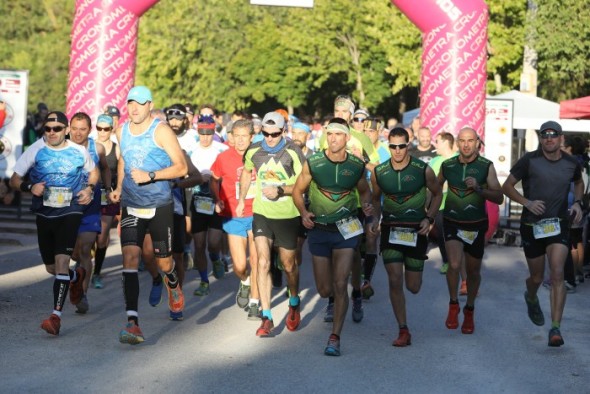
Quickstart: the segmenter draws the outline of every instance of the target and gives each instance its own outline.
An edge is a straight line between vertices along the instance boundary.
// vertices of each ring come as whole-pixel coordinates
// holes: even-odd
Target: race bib
[[[418,237],[418,235],[415,229],[407,228],[393,227],[395,228],[391,228],[389,238],[389,243],[407,246],[416,246]]]
[[[156,212],[156,208],[134,208],[128,207],[127,210],[128,214],[129,214],[136,217],[144,219],[150,219],[154,217]]]
[[[73,195],[72,189],[65,187],[47,187],[44,189],[43,200],[43,205],[47,207],[60,208],[66,207],[70,206]]]
[[[106,189],[102,188],[104,189],[101,189],[101,206],[105,206],[109,204],[108,203]]]
[[[245,199],[251,199],[255,198],[256,190],[256,182],[254,181],[253,180],[250,184],[249,188],[245,197]],[[235,186],[236,194],[236,200],[239,200],[240,196],[240,183],[241,182],[237,181]]]
[[[472,231],[460,230],[460,228],[457,232],[457,236],[462,240],[467,243],[467,244],[472,245],[475,239],[477,238],[479,231]]]
[[[215,205],[212,198],[207,197],[195,196],[194,199],[194,205],[196,212],[208,215],[213,215],[215,207]]]
[[[336,222],[336,225],[340,233],[346,241],[347,240],[363,233],[363,227],[360,221],[357,217],[348,217],[350,218],[343,219]]]
[[[558,218],[549,218],[541,220],[533,225],[533,234],[535,239],[541,239],[560,234],[561,232],[560,223]]]

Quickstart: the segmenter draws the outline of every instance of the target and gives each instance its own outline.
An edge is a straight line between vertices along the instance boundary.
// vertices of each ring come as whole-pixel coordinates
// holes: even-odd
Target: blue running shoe
[[[326,348],[325,346],[324,354],[328,356],[340,356],[340,340],[336,335],[332,334],[331,334],[328,341]]]
[[[163,280],[161,280],[158,285],[152,283],[152,287],[149,296],[149,304],[153,307],[159,306],[162,301],[162,294],[164,286]]]
[[[170,311],[170,314],[169,319],[173,321],[181,321],[184,319],[182,311],[178,312],[176,312]]]

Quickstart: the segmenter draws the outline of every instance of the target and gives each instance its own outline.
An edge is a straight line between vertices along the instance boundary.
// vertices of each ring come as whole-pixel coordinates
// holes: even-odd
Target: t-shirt
[[[545,212],[539,216],[535,215],[523,206],[521,218],[522,223],[534,223],[545,218],[555,218],[568,219],[568,202],[567,197],[571,182],[581,180],[581,167],[575,158],[566,154],[562,154],[561,158],[555,161],[548,160],[540,148],[521,157],[509,172],[518,180],[522,180],[523,193],[524,197],[531,201],[540,200],[545,203]]]
[[[263,148],[264,141],[257,143],[251,144],[244,156],[244,166],[247,170],[256,172],[256,196],[253,205],[253,212],[271,219],[287,219],[299,216],[299,213],[294,204],[291,196],[284,196],[272,201],[263,196],[262,189],[269,186],[278,186],[293,185],[302,169],[302,164],[305,160],[304,156],[300,148],[291,141],[283,138],[279,144],[284,146],[274,153],[270,153]]]
[[[438,176],[442,164],[444,160],[447,160],[442,156],[438,155],[428,162],[428,164],[433,170],[436,176]],[[441,204],[439,208],[440,213],[444,210],[446,199],[448,188],[448,184],[447,186],[446,182],[443,188],[443,195]],[[458,155],[458,153],[454,153],[451,157],[454,157]]]
[[[207,147],[203,147],[201,144],[197,144],[197,146],[190,156],[191,160],[200,172],[205,175],[211,173],[210,169],[219,154],[225,151],[229,148],[228,146],[216,141],[212,141],[212,144]],[[193,194],[203,196],[210,197],[211,195],[209,184],[208,182],[195,186],[193,189]]]
[[[434,146],[430,144],[430,146],[427,150],[423,151],[418,148],[412,150],[411,153],[412,156],[421,160],[427,163],[429,163],[436,155],[436,150]]]
[[[351,137],[347,144],[347,151],[358,157],[363,157],[366,163],[379,164],[379,155],[368,137],[363,133],[358,131],[351,127],[349,127]],[[327,133],[322,133],[319,142],[319,152],[328,149],[327,137]]]
[[[219,215],[226,217],[237,217],[236,210],[238,203],[239,193],[240,187],[239,182],[243,167],[243,156],[238,153],[233,147],[219,154],[211,167],[211,171],[214,177],[220,179],[220,198],[224,204],[224,209]],[[253,215],[252,210],[253,199],[255,194],[256,182],[256,173],[252,171],[251,186],[245,200],[243,216],[248,217]]]

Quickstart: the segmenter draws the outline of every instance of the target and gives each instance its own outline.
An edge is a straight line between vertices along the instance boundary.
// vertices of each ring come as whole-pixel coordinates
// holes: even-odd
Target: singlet
[[[284,140],[284,146],[275,153],[270,153],[263,149],[262,145],[264,141],[250,145],[244,156],[244,166],[247,170],[256,172],[256,196],[253,205],[253,213],[259,214],[271,219],[290,219],[300,215],[294,204],[291,196],[284,196],[272,201],[264,197],[262,193],[263,188],[269,186],[278,186],[293,185],[302,169],[302,163],[306,161],[300,148],[290,140]]]
[[[116,152],[117,143],[112,142],[112,147],[109,153],[105,157],[109,168],[111,173],[111,186],[113,189],[117,187],[117,180],[118,162]]]
[[[212,165],[215,161],[218,155],[229,148],[228,146],[216,141],[212,141],[211,145],[207,147],[204,147],[198,143],[195,149],[190,155],[191,160],[197,169],[203,174],[210,174]],[[193,194],[198,196],[211,197],[209,182],[197,185],[193,188]]]
[[[155,140],[155,131],[161,120],[154,118],[147,130],[137,135],[133,135],[130,131],[129,122],[125,123],[122,128],[120,145],[121,155],[125,163],[123,185],[121,201],[121,206],[125,207],[142,208],[157,208],[172,203],[171,189],[168,180],[151,182],[139,185],[134,182],[131,176],[131,170],[136,168],[145,171],[156,171],[171,166],[171,159],[162,147],[158,146]]]
[[[232,147],[224,152],[220,153],[211,167],[211,171],[215,177],[220,179],[220,185],[219,196],[224,204],[224,209],[219,215],[226,217],[237,217],[236,210],[238,203],[240,187],[239,181],[243,168],[243,156],[238,153],[236,149]],[[246,197],[244,207],[243,216],[248,217],[252,216],[252,211],[253,199],[256,187],[256,174],[253,170],[251,174],[251,185],[253,182],[253,187],[251,187]]]
[[[448,185],[448,191],[443,215],[446,220],[464,224],[475,224],[487,227],[487,223],[488,219],[486,207],[486,200],[472,189],[468,188],[465,184],[465,178],[469,177],[473,177],[482,188],[486,188],[489,168],[493,163],[489,160],[479,155],[474,160],[469,163],[461,163],[458,156],[453,157],[444,161],[441,166],[441,172]]]
[[[426,180],[426,170],[427,164],[418,159],[410,156],[410,160],[405,168],[396,171],[392,166],[391,159],[377,166],[374,171],[376,181],[383,194],[382,211],[382,224],[389,224],[417,226],[425,218],[426,214],[425,205],[427,197]]]
[[[433,169],[435,176],[436,174],[437,177],[440,172],[441,166],[444,160],[447,160],[442,156],[438,155],[428,162],[428,165]],[[445,184],[442,191],[443,195],[441,204],[439,208],[439,212],[443,212],[445,206],[448,188],[448,186],[445,182]],[[454,153],[451,157],[454,157],[458,155],[458,153]]]
[[[357,156],[362,156],[367,163],[379,164],[379,156],[368,136],[363,133],[358,131],[351,127],[349,127],[351,137],[347,144],[347,151]],[[319,152],[328,149],[327,137],[327,133],[322,133],[319,142]]]
[[[313,154],[307,160],[312,178],[308,192],[310,203],[309,210],[314,213],[315,217],[314,221],[325,225],[334,223],[342,219],[357,215],[358,208],[357,197],[355,193],[357,183],[364,176],[365,166],[362,160],[347,152],[345,161],[339,162],[331,161],[324,151]]]
[[[38,197],[33,195],[31,209],[35,214],[50,218],[64,216],[70,214],[81,214],[86,207],[77,203],[78,199],[77,195],[85,186],[86,174],[95,168],[94,162],[85,148],[66,139],[64,148],[55,149],[48,146],[43,138],[33,143],[20,157],[15,164],[14,172],[23,178],[28,172],[32,184],[45,182],[46,193],[52,188],[68,188],[71,192],[71,202],[69,206],[57,208],[43,205],[43,197]]]
[[[531,201],[540,200],[545,203],[545,212],[539,216],[535,215],[523,206],[521,218],[522,223],[534,223],[542,219],[558,217],[562,219],[568,218],[568,201],[567,197],[571,182],[581,180],[581,167],[576,159],[572,155],[562,154],[561,158],[555,161],[548,160],[540,148],[521,157],[510,171],[516,180],[522,180],[523,193],[524,197]]]

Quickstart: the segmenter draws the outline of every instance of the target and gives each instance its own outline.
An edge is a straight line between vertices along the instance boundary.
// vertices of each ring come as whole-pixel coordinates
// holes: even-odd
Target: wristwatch
[[[151,171],[148,174],[151,182],[154,182],[155,180],[156,175],[155,172]]]
[[[424,217],[428,220],[429,224],[432,224],[430,225],[434,224],[435,220],[434,218],[428,216]]]
[[[281,187],[283,186],[278,186],[277,189],[277,197],[279,198],[284,196],[285,192],[283,188]]]

